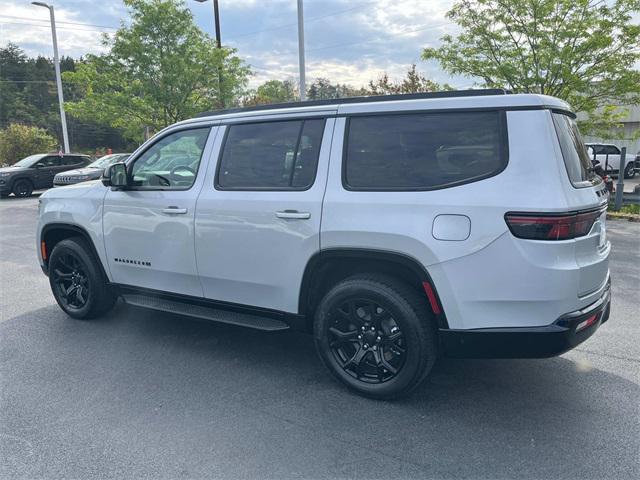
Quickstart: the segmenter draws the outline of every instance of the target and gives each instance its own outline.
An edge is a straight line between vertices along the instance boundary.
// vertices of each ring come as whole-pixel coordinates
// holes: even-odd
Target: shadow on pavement
[[[85,446],[91,443],[96,452],[128,462],[128,474],[173,476],[185,473],[168,465],[189,463],[187,476],[206,475],[208,461],[220,467],[228,456],[243,455],[244,470],[218,470],[221,476],[294,476],[339,476],[392,477],[457,476],[497,478],[631,477],[637,474],[639,386],[619,376],[562,358],[539,360],[439,360],[429,380],[411,397],[397,402],[379,402],[355,396],[333,381],[316,356],[311,336],[294,333],[269,334],[230,326],[209,324],[118,304],[110,316],[90,322],[69,319],[54,305],[0,323],[0,364],[3,440],[9,463],[4,473],[47,476],[58,463],[63,476],[83,476],[96,457]],[[610,441],[621,424],[629,426],[627,443]],[[104,463],[101,475],[117,474],[114,465]]]

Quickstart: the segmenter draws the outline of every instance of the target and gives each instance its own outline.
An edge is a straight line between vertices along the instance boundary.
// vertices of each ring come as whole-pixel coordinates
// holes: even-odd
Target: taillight
[[[526,213],[506,213],[505,218],[506,222],[512,234],[519,238],[539,240],[565,240],[580,237],[588,234],[594,223],[599,217],[604,210],[587,211],[562,214]]]

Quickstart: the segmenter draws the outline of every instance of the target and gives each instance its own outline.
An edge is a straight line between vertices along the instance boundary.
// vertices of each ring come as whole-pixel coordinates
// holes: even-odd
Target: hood
[[[0,168],[0,173],[14,173],[27,171],[32,170],[28,167],[8,166],[10,167],[4,167]]]
[[[92,178],[96,179],[101,177],[103,169],[97,168],[81,168],[79,169],[69,170],[57,174],[56,177],[71,176],[81,176],[88,175]]]
[[[40,198],[71,198],[83,196],[95,189],[102,190],[106,193],[107,188],[98,180],[94,180],[92,181],[87,181],[59,187],[46,190],[41,196]]]

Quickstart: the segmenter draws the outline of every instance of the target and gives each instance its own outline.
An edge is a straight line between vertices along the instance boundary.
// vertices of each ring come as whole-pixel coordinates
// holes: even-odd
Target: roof
[[[503,89],[485,89],[481,90],[466,90],[393,95],[342,98],[325,100],[272,104],[204,112],[191,119],[179,123],[181,124],[214,120],[220,121],[230,119],[281,114],[350,114],[383,111],[462,109],[516,108],[548,108],[571,111],[570,106],[565,102],[554,97],[536,94],[513,94]]]

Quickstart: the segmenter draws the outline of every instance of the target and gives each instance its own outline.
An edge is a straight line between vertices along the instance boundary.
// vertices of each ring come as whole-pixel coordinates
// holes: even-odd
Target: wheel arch
[[[35,188],[35,183],[33,179],[29,176],[24,174],[18,175],[14,178],[11,178],[10,189],[12,193],[16,183],[17,182],[23,180],[25,180],[29,182],[34,190]]]
[[[87,231],[82,227],[74,224],[62,223],[51,223],[44,226],[39,239],[45,243],[47,255],[47,259],[43,259],[47,275],[48,273],[48,258],[55,247],[60,241],[70,238],[78,236],[84,239],[87,243],[92,253],[97,260],[101,270],[107,279],[109,278],[102,262],[101,258],[91,237]]]
[[[312,313],[322,297],[331,286],[342,279],[357,273],[384,273],[397,278],[409,284],[423,295],[437,322],[438,328],[448,328],[446,316],[435,285],[426,268],[413,257],[400,253],[382,250],[349,248],[333,248],[319,251],[308,261],[304,272],[299,295],[298,313],[307,318],[307,329],[311,326],[313,319]]]

